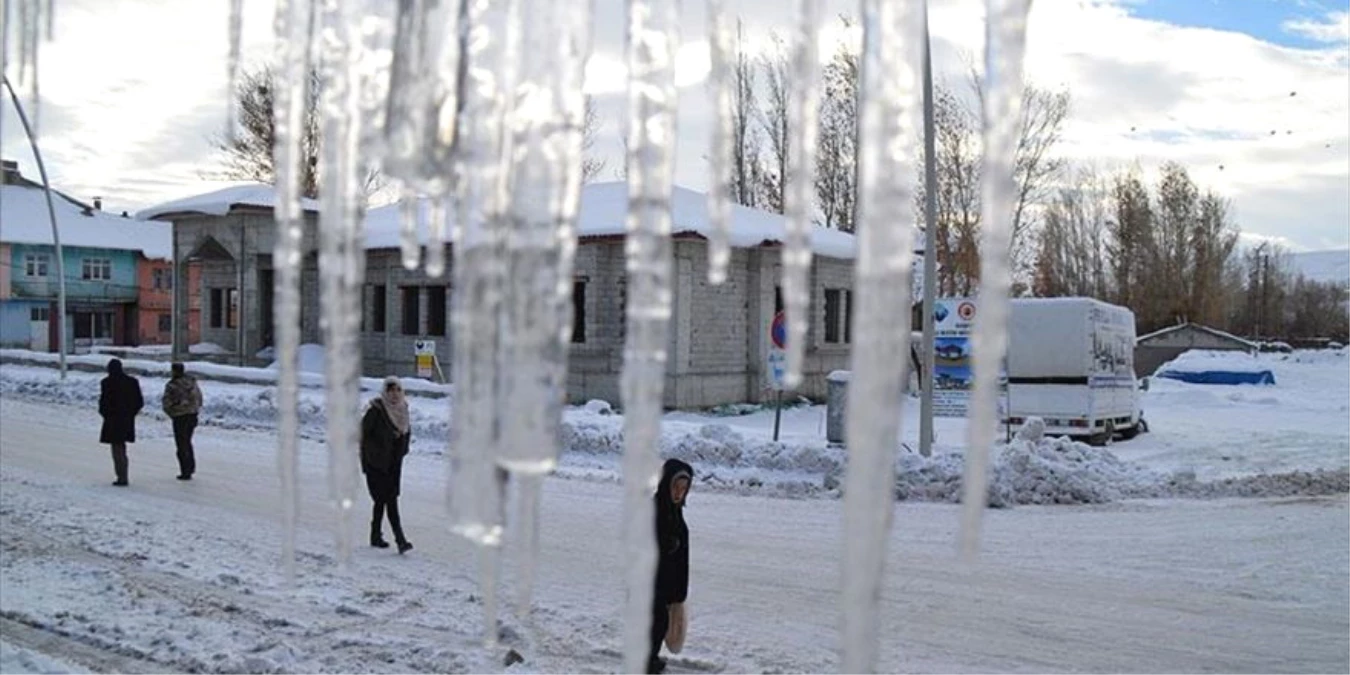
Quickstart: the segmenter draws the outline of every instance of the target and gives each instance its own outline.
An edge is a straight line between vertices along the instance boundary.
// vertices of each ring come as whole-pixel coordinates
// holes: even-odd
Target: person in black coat
[[[662,475],[655,496],[655,532],[658,549],[658,562],[655,581],[647,673],[663,673],[666,664],[659,654],[669,627],[671,605],[685,602],[688,590],[689,564],[689,535],[682,511],[695,473],[689,464],[677,459],[668,459],[664,465]]]
[[[122,361],[113,358],[107,365],[108,376],[100,382],[99,414],[103,419],[99,442],[110,444],[116,477],[113,486],[128,486],[128,468],[127,443],[135,443],[135,418],[142,408],[144,403],[138,380],[124,373]]]
[[[362,468],[373,504],[370,543],[372,547],[388,548],[389,544],[382,537],[382,525],[386,512],[395,537],[398,551],[401,555],[414,547],[404,536],[398,507],[403,459],[410,449],[410,420],[408,404],[400,382],[395,376],[385,378],[382,394],[371,401],[362,421],[360,451]]]

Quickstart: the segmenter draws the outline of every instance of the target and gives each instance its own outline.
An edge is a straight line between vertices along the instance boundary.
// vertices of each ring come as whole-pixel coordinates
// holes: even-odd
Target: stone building
[[[668,408],[690,408],[771,399],[767,361],[771,347],[770,324],[782,305],[780,249],[784,226],[781,216],[739,206],[733,209],[731,263],[726,283],[716,287],[708,283],[706,196],[678,187],[673,198],[674,288],[666,398]],[[245,186],[169,203],[141,212],[141,217],[173,221],[175,263],[201,262],[201,340],[221,345],[239,364],[264,365],[272,342],[274,194],[268,186]],[[574,323],[567,388],[570,401],[598,398],[618,403],[623,356],[625,287],[624,236],[626,185],[602,182],[583,189],[574,275]],[[451,381],[450,274],[437,278],[403,267],[398,242],[398,205],[373,209],[366,218],[366,266],[362,308],[362,370],[366,375],[415,374],[415,342],[432,340],[441,367]],[[796,393],[823,399],[828,372],[848,367],[855,239],[851,234],[820,229],[813,233],[812,293],[804,385]],[[302,342],[320,342],[318,319],[317,203],[306,202],[302,263]],[[186,350],[184,336],[177,334],[175,354]],[[176,290],[189,286],[180,271]]]

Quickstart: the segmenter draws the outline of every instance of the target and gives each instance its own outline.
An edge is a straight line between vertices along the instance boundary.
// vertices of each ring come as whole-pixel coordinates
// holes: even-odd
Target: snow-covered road
[[[405,474],[403,512],[415,550],[405,557],[362,547],[346,572],[333,563],[323,446],[305,442],[301,581],[289,587],[279,569],[279,502],[272,435],[207,427],[198,432],[199,479],[179,483],[168,424],[145,419],[132,452],[130,489],[113,488],[107,449],[97,444],[92,410],[0,400],[0,615],[121,657],[191,671],[452,671],[500,669],[502,652],[479,649],[481,607],[472,552],[443,526],[445,469],[439,456],[411,456]],[[883,603],[885,633],[881,665],[885,671],[1117,671],[1344,672],[1350,669],[1350,548],[1346,496],[1286,500],[1134,501],[1091,507],[1025,507],[987,513],[982,561],[968,568],[954,559],[955,506],[898,503]],[[835,671],[840,502],[695,493],[688,511],[692,540],[691,629],[681,671]],[[528,658],[511,672],[612,672],[618,669],[621,493],[613,484],[556,480],[547,483],[534,630],[507,617],[507,641]],[[28,650],[37,648],[9,630],[2,640]]]

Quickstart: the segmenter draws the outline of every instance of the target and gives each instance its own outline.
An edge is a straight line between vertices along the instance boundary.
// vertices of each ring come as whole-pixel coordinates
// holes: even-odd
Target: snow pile
[[[991,507],[1003,507],[1019,504],[1072,504],[1112,502],[1130,496],[1141,496],[1165,481],[1165,477],[1142,466],[1124,462],[1107,450],[1060,438],[1044,438],[1037,441],[1015,440],[1012,444],[994,449],[988,498]],[[901,453],[897,467],[896,496],[898,500],[959,502],[961,496],[964,459],[961,453],[944,453],[925,458],[916,453]]]
[[[315,373],[322,374],[325,369],[325,354],[323,345],[313,344],[303,344],[299,346],[298,357],[299,371],[303,373]],[[268,370],[275,371],[279,369],[279,361],[274,360],[267,366]],[[263,358],[275,358],[275,351],[266,357],[262,357],[260,351],[259,356]]]
[[[229,351],[217,344],[208,342],[194,344],[189,347],[189,353],[195,355],[220,355],[230,353]]]

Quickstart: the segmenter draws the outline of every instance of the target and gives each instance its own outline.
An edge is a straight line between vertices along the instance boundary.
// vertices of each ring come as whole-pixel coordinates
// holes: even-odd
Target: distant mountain
[[[1291,265],[1295,273],[1301,272],[1308,279],[1322,282],[1333,281],[1343,284],[1350,284],[1350,250],[1333,250],[1298,253],[1290,254]]]

